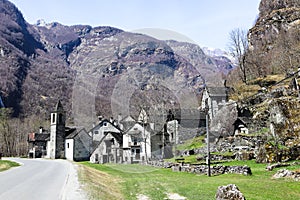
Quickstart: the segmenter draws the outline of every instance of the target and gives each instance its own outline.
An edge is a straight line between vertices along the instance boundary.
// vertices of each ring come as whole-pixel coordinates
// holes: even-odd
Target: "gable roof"
[[[226,97],[228,92],[227,90],[229,90],[225,87],[206,87],[207,91],[211,97],[216,96],[222,96]]]
[[[153,130],[152,130],[149,124],[145,124],[144,126],[137,122],[135,124],[128,129],[126,131],[124,134],[134,134],[132,135],[136,134],[140,134],[141,132],[142,131],[131,130],[134,129],[135,126],[141,126],[139,127],[143,128],[148,132],[152,133],[155,131]]]
[[[73,128],[71,129],[70,130],[70,131],[68,135],[66,135],[66,139],[74,139],[79,133],[84,132],[88,135],[86,130],[85,129],[85,128],[78,129],[74,128]]]
[[[77,132],[76,129],[78,128],[74,127],[65,127],[65,131],[66,139],[69,139],[69,137],[73,137]]]
[[[135,122],[135,121],[132,116],[129,115],[125,117],[120,121],[120,123],[127,122]]]
[[[39,141],[40,142],[45,142],[49,140],[50,140],[50,134],[45,134],[41,133],[43,134],[33,133],[29,133],[28,136],[28,141],[31,142]]]
[[[108,134],[111,134],[117,141],[121,146],[123,139],[122,135],[114,132],[105,132],[103,138],[102,136],[101,140],[95,143],[94,144],[94,140],[92,146],[93,149],[91,153],[92,155],[94,152],[103,141],[104,141]]]
[[[120,126],[117,126],[113,123],[109,121],[111,120],[104,119],[100,122],[94,127],[87,132],[89,133],[94,131],[94,130],[99,128],[100,127],[104,126],[106,122],[107,123],[108,123],[116,129],[121,133],[122,132],[120,128],[118,127]]]
[[[252,121],[248,118],[246,118],[238,117],[233,124],[235,126],[237,126],[241,124],[247,127],[247,123],[248,124]]]

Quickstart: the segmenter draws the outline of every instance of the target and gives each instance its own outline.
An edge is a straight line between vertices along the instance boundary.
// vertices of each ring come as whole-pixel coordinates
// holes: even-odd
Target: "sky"
[[[110,26],[122,29],[126,31],[132,31],[138,29],[150,28],[159,29],[167,29],[181,34],[189,38],[202,47],[220,48],[226,51],[229,41],[229,32],[236,28],[241,28],[247,30],[253,26],[258,15],[258,9],[260,0],[25,0],[9,0],[17,6],[22,13],[26,21],[31,24],[36,24],[37,20],[44,19],[47,23],[56,22],[66,25],[84,24],[94,26]]]

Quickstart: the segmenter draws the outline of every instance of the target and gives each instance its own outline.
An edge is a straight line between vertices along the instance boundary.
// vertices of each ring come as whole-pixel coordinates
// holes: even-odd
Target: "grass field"
[[[136,165],[105,165],[93,164],[86,162],[82,163],[81,173],[80,177],[89,190],[91,199],[137,199],[137,195],[141,194],[149,197],[153,200],[160,200],[165,198],[167,193],[176,193],[190,200],[203,200],[214,199],[218,186],[230,184],[231,183],[236,184],[247,199],[264,200],[281,199],[300,200],[300,183],[287,179],[271,179],[272,175],[276,173],[279,168],[269,172],[265,170],[266,164],[257,164],[253,161],[234,161],[226,165],[247,165],[251,167],[253,175],[247,176],[232,174],[228,174],[210,177],[203,175],[199,175],[180,172],[172,172],[171,169],[159,169],[148,166]],[[286,167],[292,170],[300,168],[300,166]]]
[[[12,167],[15,167],[20,165],[17,163],[5,160],[0,160],[0,172],[8,169]]]

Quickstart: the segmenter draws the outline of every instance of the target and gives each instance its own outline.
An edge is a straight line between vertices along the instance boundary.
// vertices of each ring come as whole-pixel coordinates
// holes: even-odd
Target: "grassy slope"
[[[14,167],[21,166],[17,163],[5,160],[0,160],[0,172],[3,171],[10,169],[12,167]]]
[[[247,176],[231,174],[211,177],[180,172],[173,172],[169,169],[159,169],[151,167],[138,165],[102,165],[86,163],[83,163],[86,169],[92,168],[97,170],[99,174],[104,173],[106,178],[103,180],[102,176],[93,176],[100,184],[100,188],[106,187],[106,189],[110,191],[110,187],[115,187],[120,189],[116,190],[120,199],[136,199],[136,194],[143,194],[148,196],[153,200],[166,198],[166,193],[177,193],[188,198],[189,200],[198,199],[206,200],[207,199],[215,199],[215,194],[218,186],[225,185],[232,183],[236,184],[248,200],[251,199],[263,200],[268,199],[285,199],[296,200],[300,199],[300,186],[299,182],[283,179],[271,179],[271,177],[278,169],[271,172],[266,172],[264,164],[257,164],[253,161],[249,161],[245,162],[242,161],[238,162],[232,162],[227,164],[234,165],[244,165],[246,164],[251,167],[253,174],[252,176]],[[115,196],[106,196],[106,199],[115,199]],[[299,169],[299,166],[290,167],[287,169]],[[98,187],[94,182],[93,187]],[[103,186],[105,183],[110,185]],[[102,196],[99,192],[98,197]]]

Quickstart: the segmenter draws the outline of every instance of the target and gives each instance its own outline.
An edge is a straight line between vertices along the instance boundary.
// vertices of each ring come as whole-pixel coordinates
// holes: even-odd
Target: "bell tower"
[[[59,100],[53,112],[51,112],[51,120],[50,135],[49,148],[48,150],[49,154],[48,154],[51,159],[65,158],[65,125],[66,115],[60,100]]]

